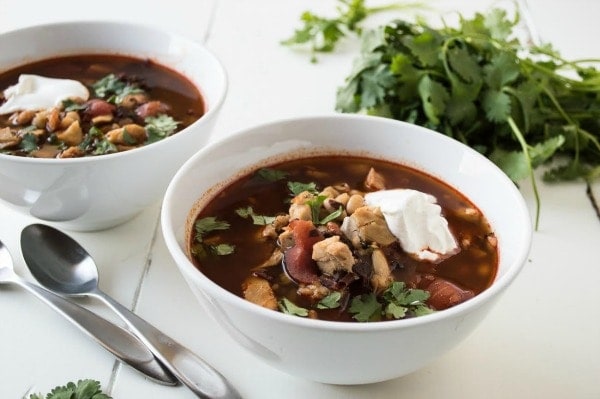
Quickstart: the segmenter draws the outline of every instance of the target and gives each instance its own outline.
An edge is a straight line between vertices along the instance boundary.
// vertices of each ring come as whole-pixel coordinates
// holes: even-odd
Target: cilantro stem
[[[536,205],[535,222],[535,229],[537,230],[539,223],[541,203],[536,181],[533,167],[530,156],[529,151],[528,145],[521,131],[512,117],[513,116],[508,116],[507,122],[515,135],[521,146],[527,164],[529,168],[529,173],[530,177]]]

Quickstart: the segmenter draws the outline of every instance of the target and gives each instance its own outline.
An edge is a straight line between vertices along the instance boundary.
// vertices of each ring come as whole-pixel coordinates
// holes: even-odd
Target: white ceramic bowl
[[[424,366],[465,339],[491,310],[492,306],[521,270],[529,252],[532,232],[530,216],[522,196],[511,181],[490,161],[461,143],[425,128],[388,119],[355,115],[332,115],[285,120],[248,129],[224,140],[211,144],[192,157],[177,173],[168,188],[162,207],[162,230],[169,250],[184,277],[200,301],[231,335],[261,359],[282,371],[316,381],[338,384],[357,384],[377,382],[405,375]],[[300,318],[265,309],[232,294],[215,284],[196,269],[188,256],[186,241],[197,213],[218,188],[238,175],[270,164],[269,159],[296,157],[315,152],[334,153],[340,151],[369,155],[413,166],[441,179],[465,195],[480,208],[491,224],[498,238],[500,258],[497,276],[491,287],[474,298],[452,308],[421,317],[403,320],[369,323],[332,322]]]
[[[59,56],[79,54],[116,54],[151,59],[185,76],[198,87],[205,100],[207,111],[198,121],[167,139],[134,150],[101,156],[67,159],[39,159],[0,154],[0,198],[20,211],[67,229],[78,230],[96,230],[111,227],[130,219],[145,208],[161,199],[170,180],[178,168],[207,142],[227,91],[227,79],[223,67],[213,54],[198,42],[148,26],[114,22],[67,22],[25,28],[0,35],[0,72],[33,61]]]

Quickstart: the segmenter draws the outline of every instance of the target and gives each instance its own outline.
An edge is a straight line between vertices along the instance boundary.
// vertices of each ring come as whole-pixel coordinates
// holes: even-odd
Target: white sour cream
[[[86,100],[89,98],[89,91],[81,82],[68,79],[58,79],[28,74],[23,74],[19,76],[18,83],[5,89],[3,93],[6,100],[0,107],[0,114],[8,114],[17,111],[45,109],[60,105],[63,100],[77,97]]]
[[[459,248],[455,239],[448,227],[448,222],[441,214],[441,209],[434,196],[413,189],[396,189],[392,190],[382,190],[365,194],[365,201],[368,205],[377,206],[381,209],[389,229],[398,240],[404,250],[419,259],[434,262],[438,262],[449,256],[458,252]]]

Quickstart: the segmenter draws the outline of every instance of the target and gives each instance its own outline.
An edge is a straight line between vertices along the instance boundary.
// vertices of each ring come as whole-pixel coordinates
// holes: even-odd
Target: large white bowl
[[[162,229],[168,248],[181,272],[200,301],[231,335],[261,359],[282,371],[316,381],[338,384],[357,384],[377,382],[401,376],[421,368],[465,339],[491,310],[492,306],[521,270],[529,252],[532,232],[530,216],[522,196],[505,174],[484,157],[459,142],[425,128],[388,119],[355,115],[332,115],[285,120],[252,128],[206,147],[194,156],[178,171],[167,190],[162,209]],[[287,315],[260,307],[230,293],[209,280],[190,261],[186,243],[196,214],[218,189],[238,175],[269,164],[269,159],[280,159],[331,151],[369,155],[413,166],[441,179],[461,192],[477,205],[488,219],[498,238],[500,257],[498,274],[492,286],[474,298],[447,310],[414,319],[359,324],[306,319]]]
[[[78,230],[96,230],[111,227],[130,219],[145,208],[161,199],[170,180],[181,165],[207,142],[227,91],[227,80],[225,71],[214,55],[198,42],[152,27],[135,24],[99,21],[95,22],[68,22],[29,27],[0,35],[0,72],[29,62],[58,56],[81,54],[116,54],[150,59],[182,74],[198,87],[205,100],[207,111],[199,120],[185,129],[166,139],[141,148],[119,153],[91,157],[67,159],[39,159],[0,154],[0,198],[18,210],[67,229]]]

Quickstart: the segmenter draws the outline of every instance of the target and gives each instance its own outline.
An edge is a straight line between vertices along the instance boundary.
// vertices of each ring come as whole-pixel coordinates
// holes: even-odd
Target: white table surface
[[[88,249],[99,264],[101,288],[214,365],[248,398],[600,398],[600,263],[594,251],[600,243],[600,222],[583,182],[554,185],[541,184],[542,210],[540,227],[534,234],[532,252],[523,271],[479,328],[463,343],[420,371],[396,380],[364,386],[334,386],[315,383],[281,373],[253,357],[224,332],[198,305],[167,251],[160,230],[158,203],[127,223],[112,229],[90,233],[69,233]],[[107,1],[77,4],[73,1],[0,0],[0,32],[45,22],[79,19],[139,20],[182,33],[205,43],[221,59],[229,74],[229,93],[213,135],[213,141],[251,125],[287,117],[334,112],[335,91],[348,73],[357,45],[345,44],[337,54],[320,56],[317,64],[308,63],[308,55],[279,45],[299,24],[300,13],[307,9],[323,14],[333,13],[335,0],[231,0]],[[47,392],[55,386],[85,378],[99,379],[105,391],[117,399],[195,397],[184,387],[167,387],[153,383],[128,367],[119,365],[115,358],[25,290],[1,286],[0,291],[0,399],[20,399],[33,386],[35,392]],[[546,41],[550,41],[568,58],[600,56],[600,2],[593,0],[527,0],[532,30]],[[0,239],[12,252],[17,272],[30,279],[19,250],[20,229],[36,219],[17,214],[0,202]],[[459,11],[467,15],[488,9],[494,1],[436,0],[427,2],[441,12]],[[521,188],[532,212],[534,208],[532,193],[526,181]],[[107,316],[101,305],[91,300],[85,304]],[[600,191],[597,184],[590,189],[600,204]],[[380,18],[411,17],[406,12]]]

